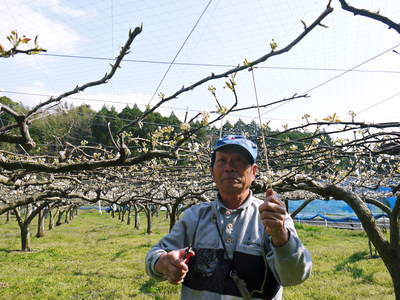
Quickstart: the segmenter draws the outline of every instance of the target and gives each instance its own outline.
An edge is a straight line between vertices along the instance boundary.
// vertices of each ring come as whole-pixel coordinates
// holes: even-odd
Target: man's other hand
[[[263,204],[259,208],[261,220],[264,225],[266,232],[271,236],[274,246],[283,246],[287,242],[289,238],[289,234],[285,226],[286,206],[282,201],[278,199],[277,194],[271,189],[266,190],[266,198]]]

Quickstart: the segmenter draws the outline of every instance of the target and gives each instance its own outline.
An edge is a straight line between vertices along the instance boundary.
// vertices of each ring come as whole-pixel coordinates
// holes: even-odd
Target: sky
[[[6,36],[13,30],[32,38],[38,35],[39,45],[48,51],[41,55],[20,55],[7,59],[1,59],[0,94],[30,107],[87,82],[99,79],[110,69],[109,65],[127,39],[129,29],[143,24],[143,31],[134,41],[131,51],[112,80],[103,86],[91,88],[65,101],[76,106],[85,103],[97,111],[104,105],[118,109],[136,104],[143,110],[146,104],[155,104],[158,100],[157,93],[168,95],[211,74],[223,72],[247,60],[252,61],[271,51],[270,43],[273,38],[281,49],[296,38],[303,30],[302,21],[310,25],[322,12],[329,1],[319,0],[175,0],[171,1],[101,0],[70,1],[56,0],[0,0],[0,44],[7,48]],[[289,52],[273,57],[259,65],[254,73],[258,98],[260,105],[306,92],[311,97],[261,109],[262,121],[274,129],[281,129],[284,124],[294,126],[301,123],[303,114],[310,114],[310,120],[321,119],[336,112],[341,120],[349,120],[349,111],[357,112],[356,121],[379,122],[397,121],[400,110],[400,35],[383,24],[367,18],[354,15],[341,9],[339,3],[333,0],[334,11],[322,22],[327,28],[319,26]],[[232,93],[223,88],[224,79],[207,83],[163,105],[158,111],[167,116],[173,111],[182,119],[186,112],[190,118],[201,111],[215,110],[216,103],[207,88],[211,84],[216,87],[219,101],[228,107],[234,101]],[[348,2],[354,6],[376,11],[399,22],[400,0],[361,0]],[[255,105],[256,101],[251,72],[243,71],[236,76],[239,107]],[[257,109],[230,115],[232,123],[240,117],[244,122],[258,121]]]

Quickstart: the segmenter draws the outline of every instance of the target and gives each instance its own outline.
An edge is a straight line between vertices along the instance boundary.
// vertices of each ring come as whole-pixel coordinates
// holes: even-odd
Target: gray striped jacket
[[[233,210],[225,207],[219,197],[214,202],[198,204],[186,210],[180,221],[176,223],[171,232],[162,238],[155,246],[151,248],[146,257],[146,272],[154,279],[163,280],[163,276],[155,271],[154,266],[161,254],[171,251],[184,248],[191,245],[197,254],[189,261],[189,271],[182,286],[181,299],[205,299],[209,300],[226,299],[241,299],[240,294],[229,273],[232,267],[232,263],[238,274],[247,284],[247,288],[252,295],[252,299],[269,299],[278,300],[282,298],[282,286],[299,284],[309,277],[312,265],[310,254],[299,239],[292,220],[288,214],[285,220],[285,225],[290,234],[289,241],[281,247],[274,247],[259,217],[258,207],[264,202],[251,195],[239,208]],[[217,231],[217,224],[221,235]]]

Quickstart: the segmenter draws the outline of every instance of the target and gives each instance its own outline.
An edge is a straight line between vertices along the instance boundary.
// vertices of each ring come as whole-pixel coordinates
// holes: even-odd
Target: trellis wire
[[[255,79],[254,73],[254,69],[253,66],[250,70],[252,75],[253,87],[254,90],[257,107],[259,122],[261,133],[262,144],[264,152],[265,164],[267,172],[268,182],[268,188],[270,188],[272,184],[271,183],[270,177],[272,173],[268,160],[267,146],[266,146],[264,130],[262,124],[260,109],[259,104],[258,96]]]

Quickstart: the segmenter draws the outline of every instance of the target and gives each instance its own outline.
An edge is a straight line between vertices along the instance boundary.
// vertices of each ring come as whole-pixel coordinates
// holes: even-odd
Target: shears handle
[[[191,257],[195,255],[195,252],[194,252],[192,247],[190,245],[185,251],[185,252],[182,258],[186,264],[188,263]]]

